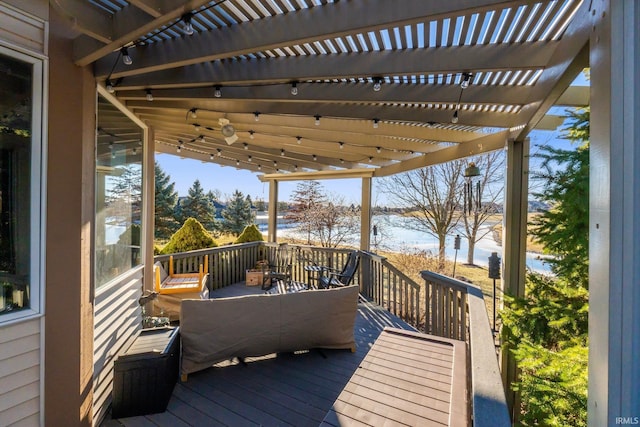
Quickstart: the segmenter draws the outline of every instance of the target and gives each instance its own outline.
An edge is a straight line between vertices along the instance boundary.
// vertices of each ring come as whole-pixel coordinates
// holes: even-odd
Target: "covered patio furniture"
[[[339,271],[329,267],[323,267],[324,274],[319,277],[318,288],[342,287],[350,284],[359,266],[359,255],[357,251],[350,252],[343,268]]]

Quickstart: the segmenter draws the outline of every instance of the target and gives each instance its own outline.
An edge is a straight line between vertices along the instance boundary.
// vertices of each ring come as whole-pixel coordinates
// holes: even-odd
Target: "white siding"
[[[141,311],[137,301],[141,295],[143,267],[139,267],[130,273],[120,277],[113,282],[98,290],[95,301],[94,324],[94,395],[93,399],[94,415],[94,423],[98,423],[103,417],[111,401],[111,396],[113,381],[113,363],[116,356],[127,348],[141,326],[142,322]]]
[[[11,325],[0,327],[0,385],[0,426],[29,425],[38,425],[40,416],[40,376],[41,354],[40,344],[41,338],[41,320],[39,318]]]

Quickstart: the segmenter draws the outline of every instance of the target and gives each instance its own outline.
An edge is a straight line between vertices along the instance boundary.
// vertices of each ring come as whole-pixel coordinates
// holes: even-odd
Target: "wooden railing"
[[[243,244],[227,245],[218,247],[173,254],[174,264],[174,273],[197,272],[200,264],[204,263],[205,255],[208,255],[209,270],[208,288],[212,290],[228,286],[245,280],[245,270],[254,268],[258,260],[265,258],[265,248],[263,242],[252,242]],[[155,262],[161,262],[167,272],[170,255],[160,255],[153,258]]]
[[[469,347],[469,367],[470,377],[468,382],[471,386],[471,398],[474,427],[502,426],[506,427],[511,425],[510,419],[495,348],[495,343],[481,289],[474,285],[429,271],[424,271],[420,273],[425,280],[426,332],[435,335],[466,341]]]
[[[390,263],[386,258],[370,252],[360,251],[360,293],[420,330],[421,319],[420,302],[420,285]]]

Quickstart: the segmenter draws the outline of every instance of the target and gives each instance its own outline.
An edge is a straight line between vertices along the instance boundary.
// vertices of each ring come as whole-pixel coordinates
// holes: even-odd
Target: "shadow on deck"
[[[209,369],[191,374],[187,382],[177,382],[166,412],[144,416],[104,421],[101,426],[164,426],[169,427],[192,426],[245,426],[264,425],[318,426],[381,332],[387,326],[410,330],[414,328],[380,307],[360,297],[355,325],[356,352],[341,350],[319,350],[282,354],[273,354],[261,357],[246,359],[246,365],[239,364],[237,360],[222,362]],[[258,287],[249,287],[239,283],[210,293],[212,298],[265,292]],[[270,326],[265,318],[265,328]]]

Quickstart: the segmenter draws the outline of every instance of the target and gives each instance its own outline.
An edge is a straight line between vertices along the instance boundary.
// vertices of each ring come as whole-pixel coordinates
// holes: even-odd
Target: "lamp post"
[[[497,256],[497,252],[492,252],[491,256],[488,259],[489,262],[488,275],[489,278],[493,279],[493,332],[496,333],[496,279],[500,279],[500,264],[501,258]]]

